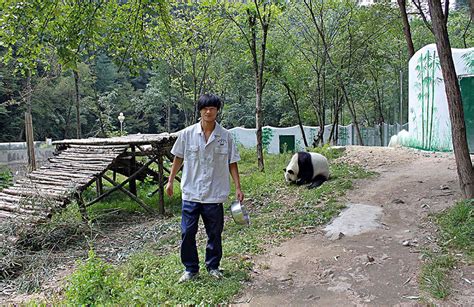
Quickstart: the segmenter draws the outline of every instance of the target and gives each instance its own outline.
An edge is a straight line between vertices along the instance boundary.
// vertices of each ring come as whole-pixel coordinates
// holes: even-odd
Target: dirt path
[[[380,174],[375,178],[358,182],[354,190],[349,192],[346,200],[346,204],[364,204],[382,209],[377,228],[354,236],[340,234],[333,240],[327,237],[323,227],[312,233],[302,235],[271,249],[256,260],[256,267],[251,281],[236,302],[253,306],[322,305],[409,305],[420,303],[420,290],[418,286],[418,275],[423,259],[421,249],[432,244],[435,237],[434,230],[427,217],[431,213],[438,212],[454,203],[460,197],[453,155],[441,153],[426,153],[405,149],[348,147],[346,156],[341,158],[350,163],[357,163]],[[469,306],[474,302],[474,289],[461,278],[474,279],[473,267],[455,269],[452,278],[454,292],[444,304]]]

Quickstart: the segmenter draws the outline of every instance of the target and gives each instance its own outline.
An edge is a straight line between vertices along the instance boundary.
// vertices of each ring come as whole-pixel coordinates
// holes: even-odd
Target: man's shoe
[[[213,269],[209,270],[209,275],[214,278],[217,279],[219,279],[223,278],[223,274],[218,270],[220,269]]]
[[[182,275],[178,281],[178,283],[183,283],[189,281],[198,277],[199,273],[193,273],[186,271],[185,271]]]

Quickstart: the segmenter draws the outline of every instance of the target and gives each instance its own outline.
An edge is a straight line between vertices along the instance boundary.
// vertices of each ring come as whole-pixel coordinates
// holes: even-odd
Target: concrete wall
[[[26,170],[28,162],[28,158],[26,144],[25,142],[16,142],[12,143],[0,143],[0,169],[9,168],[15,176],[17,175],[24,174]],[[40,165],[47,161],[48,158],[52,156],[55,150],[55,146],[50,145],[46,142],[35,142],[35,156],[37,165]]]
[[[275,154],[280,153],[280,136],[294,136],[295,144],[295,151],[300,151],[305,150],[304,142],[301,131],[299,126],[281,128],[266,126],[262,128],[263,147],[269,153]],[[361,132],[364,145],[371,146],[387,146],[390,140],[391,136],[396,135],[401,129],[407,129],[407,124],[403,125],[390,125],[384,124],[382,127],[383,143],[381,142],[380,133],[380,129],[378,126],[374,127],[367,127],[361,128]],[[236,142],[246,148],[256,147],[256,128],[249,129],[249,128],[236,127],[229,130],[232,134]],[[339,126],[339,137],[336,145],[344,146],[345,145],[359,145],[356,131],[351,124],[346,126]],[[311,147],[313,142],[319,131],[319,127],[303,126],[308,145]],[[324,143],[328,140],[332,126],[327,124],[324,128]]]

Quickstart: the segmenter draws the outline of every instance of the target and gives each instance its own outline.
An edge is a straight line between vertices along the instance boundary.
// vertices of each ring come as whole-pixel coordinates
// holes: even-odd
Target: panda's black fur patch
[[[311,182],[313,178],[314,171],[311,156],[308,152],[298,152],[298,165],[299,171],[297,176],[298,178],[298,182],[299,184],[303,184]]]

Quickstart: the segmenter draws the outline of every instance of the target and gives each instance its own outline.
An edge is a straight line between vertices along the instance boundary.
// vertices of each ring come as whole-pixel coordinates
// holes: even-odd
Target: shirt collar
[[[222,135],[222,129],[223,129],[221,125],[216,121],[215,123],[215,127],[212,133],[217,137]],[[197,128],[196,132],[199,134],[202,134],[203,132],[202,127],[200,121],[195,125],[197,125],[196,130]]]

